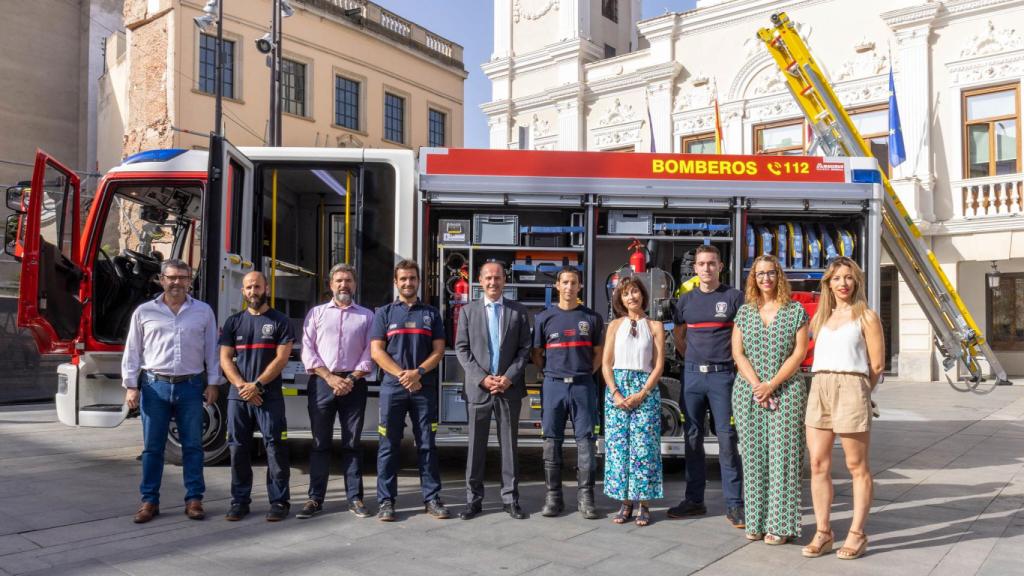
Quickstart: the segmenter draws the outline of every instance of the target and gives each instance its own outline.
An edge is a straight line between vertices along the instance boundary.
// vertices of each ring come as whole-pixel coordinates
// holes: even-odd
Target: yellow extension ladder
[[[969,373],[969,379],[977,382],[984,380],[983,367],[978,361],[984,357],[999,383],[1006,383],[1006,374],[984,337],[897,195],[883,172],[880,177],[886,193],[883,205],[882,241],[884,246],[935,330],[937,346],[943,356],[943,367],[948,371],[960,361]],[[862,138],[789,18],[784,12],[771,16],[773,27],[761,29],[758,33],[785,79],[792,95],[811,124],[817,143],[828,155],[871,157],[870,147]]]

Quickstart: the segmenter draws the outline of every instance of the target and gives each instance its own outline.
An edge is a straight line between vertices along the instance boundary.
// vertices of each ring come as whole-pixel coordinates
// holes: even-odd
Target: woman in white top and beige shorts
[[[809,394],[805,422],[811,469],[811,488],[817,531],[810,544],[802,549],[805,557],[818,557],[832,550],[835,537],[830,524],[830,511],[834,493],[831,475],[832,452],[835,435],[839,435],[853,487],[853,516],[849,533],[837,556],[841,559],[856,559],[865,553],[867,544],[864,528],[872,499],[873,483],[868,458],[872,412],[871,395],[884,367],[884,341],[880,320],[875,312],[866,307],[864,275],[857,262],[841,256],[830,263],[821,281],[821,297],[810,327],[815,339],[815,355],[812,367],[813,377]]]

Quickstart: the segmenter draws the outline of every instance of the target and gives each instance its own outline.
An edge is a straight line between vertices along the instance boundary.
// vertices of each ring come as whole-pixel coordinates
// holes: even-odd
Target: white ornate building
[[[698,0],[696,10],[639,21],[641,0],[494,0],[494,53],[483,69],[493,83],[492,101],[485,104],[492,148],[684,152],[713,151],[714,99],[718,97],[726,153],[801,153],[807,143],[802,117],[755,34],[777,10],[788,12],[864,135],[877,144],[880,158],[886,158],[889,67],[894,67],[907,159],[891,172],[894,184],[1010,375],[1024,375],[1024,176],[1021,161],[1021,83],[1024,76],[1024,0]],[[932,349],[932,330],[909,292],[890,266],[883,269],[883,313],[891,343],[892,368],[901,378],[936,379],[942,374]],[[988,287],[993,264],[999,269],[998,288]]]

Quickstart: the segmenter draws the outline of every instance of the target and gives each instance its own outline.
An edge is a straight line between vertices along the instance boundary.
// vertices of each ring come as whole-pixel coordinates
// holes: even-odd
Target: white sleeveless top
[[[630,334],[631,323],[629,319],[624,317],[620,323],[615,337],[614,360],[613,369],[637,370],[649,373],[653,371],[653,352],[654,348],[652,336],[647,319],[637,320],[636,337]]]
[[[812,367],[812,372],[844,372],[868,375],[869,371],[866,344],[862,331],[860,320],[854,320],[843,324],[834,330],[822,325],[815,337],[814,357]]]

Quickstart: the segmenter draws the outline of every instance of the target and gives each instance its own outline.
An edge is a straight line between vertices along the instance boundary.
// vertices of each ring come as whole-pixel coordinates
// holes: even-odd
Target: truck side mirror
[[[25,202],[29,193],[29,187],[20,185],[14,185],[16,186],[11,186],[6,189],[6,205],[9,209],[18,213],[26,213],[26,209]]]
[[[12,214],[7,217],[5,231],[4,252],[13,257],[20,260],[23,254],[23,245],[19,242],[18,233],[22,226],[21,219],[25,214]]]

